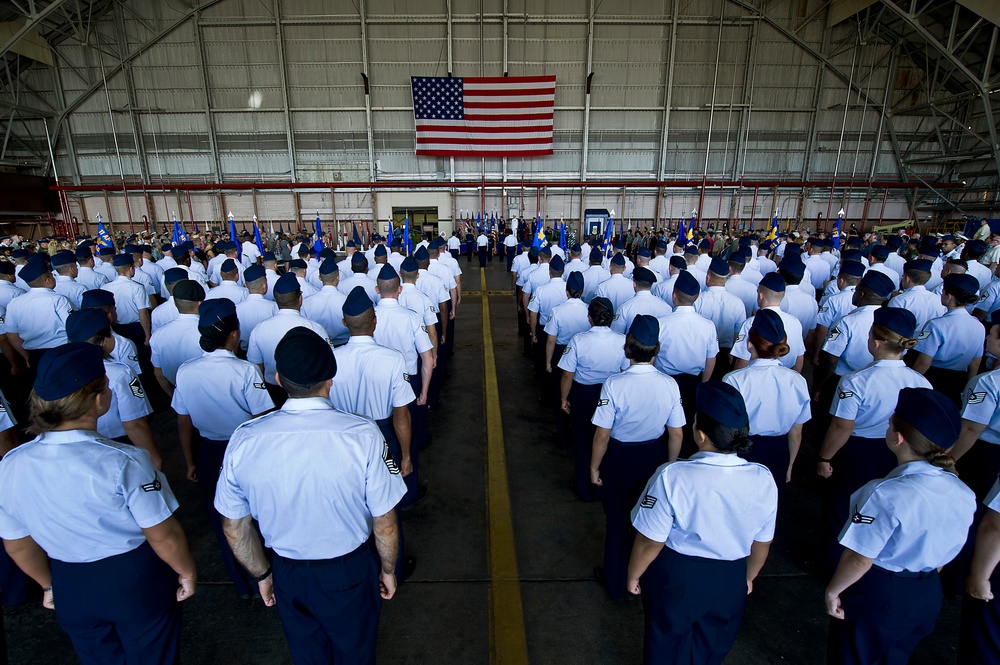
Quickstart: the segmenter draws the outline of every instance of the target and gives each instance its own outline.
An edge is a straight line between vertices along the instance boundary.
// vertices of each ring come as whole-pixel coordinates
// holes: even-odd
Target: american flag
[[[416,133],[416,154],[438,156],[532,156],[553,154],[553,117],[555,76],[532,77],[480,77],[476,78],[411,77]]]

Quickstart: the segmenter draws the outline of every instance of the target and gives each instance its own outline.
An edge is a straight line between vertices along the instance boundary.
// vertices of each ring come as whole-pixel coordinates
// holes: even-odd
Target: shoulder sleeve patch
[[[981,392],[974,392],[970,389],[967,395],[967,403],[974,405],[982,403],[985,399],[987,394],[985,391]]]
[[[565,347],[562,353],[563,356],[567,355],[570,351],[571,350],[569,346],[567,345],[566,349]]]
[[[145,492],[156,492],[162,490],[162,485],[159,479],[155,479],[153,482],[141,485],[141,489]]]
[[[144,398],[145,396],[144,390],[138,377],[135,377],[129,384],[130,389],[133,395],[137,398]]]
[[[978,302],[983,302],[987,299],[989,294],[987,294],[989,293],[984,291],[980,297]]]
[[[918,334],[916,339],[919,340],[924,340],[930,337],[930,331],[923,331]]]
[[[863,524],[867,525],[871,524],[875,521],[875,517],[871,516],[867,516],[860,513],[857,506],[855,506],[852,515],[851,519],[852,523],[857,524]]]
[[[855,393],[851,391],[843,391],[838,389],[838,396],[841,400],[846,399],[855,395]]]
[[[409,382],[411,377],[410,376],[410,375],[404,372],[403,375],[403,377],[404,381]]]
[[[832,341],[837,339],[841,335],[841,331],[836,327],[830,329],[827,339],[828,341]]]
[[[829,307],[827,306],[821,306],[819,307],[818,308],[818,312],[822,313],[828,311]]]
[[[258,389],[265,390],[266,390],[266,386],[264,382],[253,382],[253,387]]]
[[[598,407],[603,406],[605,406],[609,404],[609,400],[607,399],[600,399],[597,404]]]
[[[400,470],[390,453],[388,443],[384,441],[382,457],[385,464],[390,474],[396,475],[400,475]]]
[[[744,340],[746,336],[747,335],[738,333],[735,337],[735,342],[739,342]]]
[[[651,509],[656,505],[657,498],[653,496],[646,494],[643,498],[640,503],[640,508]]]

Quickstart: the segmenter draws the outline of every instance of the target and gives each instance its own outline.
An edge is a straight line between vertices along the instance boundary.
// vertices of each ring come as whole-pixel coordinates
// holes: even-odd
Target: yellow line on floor
[[[490,544],[489,557],[491,579],[490,592],[490,663],[503,665],[519,665],[528,663],[525,629],[511,509],[496,367],[490,321],[489,298],[483,298],[482,302],[487,460],[487,494]],[[481,292],[487,292],[485,271],[481,271]]]

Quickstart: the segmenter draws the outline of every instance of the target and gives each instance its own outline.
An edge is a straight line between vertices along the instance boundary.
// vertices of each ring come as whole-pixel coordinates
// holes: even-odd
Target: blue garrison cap
[[[551,260],[549,264],[549,271],[562,272],[565,268],[565,262],[560,256],[556,255]]]
[[[700,293],[701,289],[697,280],[690,272],[685,270],[678,273],[674,285],[674,290],[690,296],[696,296]]]
[[[275,283],[273,288],[274,294],[279,295],[301,292],[301,288],[297,278],[293,273],[287,272],[280,276],[278,280]]]
[[[570,251],[574,253],[578,253],[582,252],[582,247],[579,243],[575,243],[570,247]]]
[[[639,314],[633,320],[628,332],[636,341],[645,346],[654,346],[658,343],[659,335],[659,325],[658,320],[654,317],[649,315]]]
[[[396,271],[391,264],[385,263],[377,275],[377,280],[389,280],[398,279],[399,275]]]
[[[777,272],[771,272],[764,275],[759,285],[759,286],[778,293],[783,293],[786,289],[786,284],[781,275]]]
[[[873,293],[884,298],[889,296],[895,288],[894,284],[890,278],[882,272],[874,271],[869,271],[862,279],[861,284],[867,289]]]
[[[620,266],[625,266],[626,264],[625,258],[623,254],[615,254],[612,258],[610,262],[611,265]]]
[[[759,309],[755,315],[751,325],[750,330],[757,332],[763,339],[773,344],[778,344],[787,338],[783,322],[779,314],[773,310],[765,309]]]
[[[958,438],[961,428],[961,419],[957,408],[953,401],[942,393],[931,389],[906,387],[899,391],[895,414],[912,425],[933,443],[945,449],[950,448]]]
[[[642,257],[651,257],[651,253],[649,249],[646,247],[641,247],[637,252],[637,256]]]
[[[986,243],[980,240],[974,240],[967,243],[966,248],[969,253],[978,256],[987,251],[988,247]]]
[[[667,247],[667,242],[661,239],[656,242],[656,248],[665,250]]]
[[[134,260],[132,254],[116,254],[113,259],[113,265],[116,267],[122,267],[134,265]]]
[[[786,256],[797,256],[801,255],[802,251],[802,245],[791,243],[786,246],[785,253]]]
[[[355,241],[351,240],[349,240],[346,244],[347,249],[348,248],[356,248],[357,245],[356,245]]]
[[[940,249],[936,246],[930,245],[926,245],[919,248],[918,254],[932,257],[936,257],[940,256]]]
[[[418,261],[424,261],[429,260],[429,254],[426,247],[422,246],[418,247],[413,256]]]
[[[632,279],[636,282],[653,285],[657,280],[654,272],[646,267],[639,266],[634,269]]]
[[[231,258],[228,258],[221,263],[220,270],[221,273],[227,273],[232,272],[237,270],[237,266],[235,261]]]
[[[260,264],[254,264],[244,270],[243,277],[245,282],[249,283],[265,277],[266,273],[265,269]]]
[[[197,281],[189,279],[185,279],[176,284],[173,291],[174,301],[200,302],[204,301],[206,295],[204,287]]]
[[[84,260],[88,259],[92,257],[92,253],[88,248],[82,247],[78,247],[75,252],[75,256],[77,260]]]
[[[413,272],[417,272],[419,269],[417,262],[412,256],[407,256],[403,261],[400,266],[400,270],[403,271],[412,273]]]
[[[321,264],[319,269],[319,273],[323,275],[331,274],[339,271],[339,268],[335,258],[326,258]]]
[[[700,249],[710,250],[713,244],[706,238],[701,240],[697,247]]]
[[[604,255],[603,251],[599,248],[595,247],[591,249],[589,260],[590,264],[600,263],[603,261]]]
[[[365,312],[373,307],[372,301],[365,290],[362,286],[355,286],[348,295],[343,305],[343,312],[344,316],[356,316]]]
[[[686,262],[681,256],[673,255],[669,260],[669,266],[679,270],[686,270],[687,266]]]
[[[744,400],[742,396],[736,388],[720,381],[714,380],[698,384],[696,392],[696,408],[697,412],[703,413],[723,425],[735,429],[741,429],[749,427],[749,420]]]
[[[743,247],[749,247],[751,244],[751,238],[748,236],[744,236],[739,238],[738,243],[738,247],[742,248]]]
[[[914,314],[908,310],[903,308],[883,306],[875,310],[873,324],[885,327],[900,335],[905,338],[913,338],[916,328],[916,320]]]
[[[21,270],[19,274],[20,278],[25,282],[29,283],[38,279],[50,271],[44,259],[41,255],[34,255]]]
[[[698,254],[698,250],[696,246],[692,245],[688,245],[684,250],[684,254],[696,255]]]
[[[890,252],[888,247],[880,244],[873,247],[871,251],[871,256],[876,259],[884,262],[888,257]]]
[[[957,290],[969,295],[976,295],[979,291],[979,282],[975,277],[969,274],[957,274],[953,273],[944,277],[943,281],[945,289],[953,290]]]
[[[601,296],[592,298],[591,304],[597,304],[604,308],[613,316],[615,312],[613,303],[608,298]]]
[[[320,251],[319,258],[323,259],[330,258],[334,258],[336,254],[334,250],[330,248],[325,247]]]
[[[724,277],[729,275],[730,270],[727,261],[718,256],[712,259],[709,267],[709,271],[717,275]]]
[[[124,246],[123,251],[130,254],[142,254],[142,248],[135,244],[128,244]]]
[[[387,256],[387,250],[385,246],[380,244],[375,247],[374,254],[375,257],[383,257]]]
[[[1000,309],[993,312],[990,316],[990,324],[995,325],[1000,324]]]
[[[22,248],[19,248],[12,251],[11,257],[15,259],[25,258],[29,255],[28,251]]]
[[[623,240],[619,238],[613,245],[614,249],[624,249],[624,242]]]
[[[552,251],[550,246],[547,245],[539,249],[539,255],[542,256],[550,256],[552,255]]]
[[[300,259],[295,259],[289,262],[289,269],[301,269],[303,270],[308,269],[308,265],[304,260]],[[359,258],[352,259],[352,263],[359,259],[364,260],[364,256],[361,254],[357,254],[354,256]]]
[[[170,268],[164,271],[164,278],[165,284],[172,284],[188,278],[188,274],[183,268]]]
[[[578,271],[572,271],[566,279],[567,289],[576,292],[582,292],[584,288],[584,281],[582,272]]]
[[[740,265],[745,265],[747,258],[746,254],[738,251],[730,255],[728,261]]]
[[[110,323],[107,315],[103,310],[95,308],[85,308],[70,313],[66,321],[66,331],[69,342],[74,343],[85,342],[101,331],[110,328]]]
[[[94,308],[108,306],[115,306],[115,299],[114,294],[109,291],[102,289],[94,289],[83,292],[81,303],[81,308]]]
[[[203,301],[198,309],[200,328],[208,328],[223,320],[226,316],[236,316],[236,312],[235,303],[227,298],[215,298]]]
[[[539,248],[535,246],[531,246],[528,250],[528,256],[537,258],[539,255]]]
[[[16,271],[16,268],[14,264],[8,261],[0,260],[0,274],[5,275],[14,275]]]
[[[298,385],[309,386],[331,379],[336,375],[337,367],[334,355],[330,344],[315,332],[305,327],[299,326],[288,331],[276,347],[274,355],[277,374]]]
[[[893,235],[888,237],[885,242],[889,249],[894,251],[899,249],[902,245],[904,241],[900,236]]]
[[[865,273],[864,265],[860,261],[852,260],[848,260],[846,261],[842,261],[839,273],[861,278]]]
[[[100,247],[98,251],[99,256],[113,256],[115,252],[114,248],[110,247]]]
[[[803,276],[805,271],[805,266],[801,259],[794,256],[790,256],[786,255],[779,264],[779,269],[796,276]]]
[[[905,263],[903,267],[904,272],[914,270],[912,271],[929,272],[932,270],[932,261],[925,259],[915,259]]]
[[[862,257],[861,251],[856,249],[845,249],[841,254],[841,261],[861,261]]]
[[[51,259],[51,265],[54,267],[71,264],[76,262],[76,256],[74,252],[67,250],[60,250],[53,255]]]
[[[37,396],[46,401],[54,401],[68,396],[78,391],[106,374],[103,361],[103,349],[95,345],[83,343],[68,343],[49,351],[39,362],[33,388]]]
[[[184,246],[178,245],[170,248],[170,254],[175,260],[184,256],[189,252]]]
[[[274,253],[270,251],[267,251],[262,254],[262,261],[267,262],[276,261],[276,257]]]

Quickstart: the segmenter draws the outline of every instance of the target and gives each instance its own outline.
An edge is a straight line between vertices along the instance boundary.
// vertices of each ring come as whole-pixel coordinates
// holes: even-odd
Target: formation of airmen
[[[815,473],[826,479],[823,507],[831,663],[901,663],[933,628],[945,593],[964,588],[960,661],[1000,663],[1000,615],[991,599],[1000,553],[1000,326],[1000,236],[984,225],[974,238],[860,235],[843,237],[707,232],[691,238],[643,230],[601,248],[596,238],[568,247],[520,242],[513,228],[502,238],[523,344],[559,437],[574,449],[573,489],[583,501],[601,501],[606,515],[604,558],[594,574],[614,600],[640,594],[645,611],[645,661],[720,663],[734,643],[747,597],[768,555],[780,505],[805,440],[817,443]],[[84,663],[176,662],[182,602],[197,592],[197,573],[150,421],[154,402],[174,411],[188,480],[198,482],[227,573],[239,595],[276,606],[295,662],[373,662],[380,606],[414,570],[417,558],[406,551],[403,514],[421,503],[420,456],[430,443],[429,410],[437,407],[455,344],[454,320],[462,299],[459,238],[428,237],[407,257],[398,243],[375,236],[367,249],[348,241],[341,253],[301,237],[267,251],[214,236],[173,244],[139,234],[102,247],[89,238],[51,239],[43,247],[0,242],[0,347],[11,369],[0,403],[0,584],[8,601],[37,583]]]

